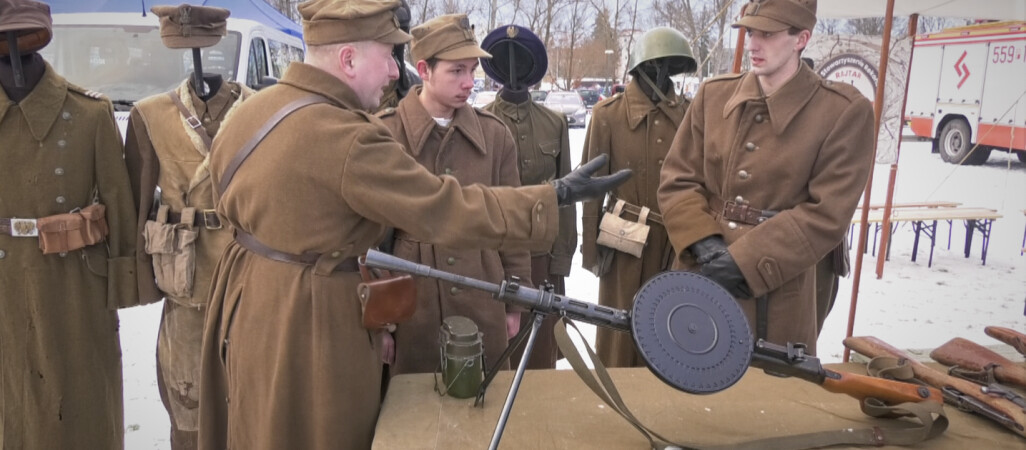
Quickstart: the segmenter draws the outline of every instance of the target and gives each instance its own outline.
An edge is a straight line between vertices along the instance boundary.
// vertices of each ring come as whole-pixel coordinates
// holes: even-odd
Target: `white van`
[[[105,94],[114,104],[117,123],[124,137],[130,108],[140,99],[174,89],[194,71],[191,49],[168,50],[161,42],[157,15],[152,14],[126,13],[70,13],[53,15],[53,40],[39,52],[59,73],[73,83]],[[201,50],[203,73],[219,73],[225,80],[234,80],[256,89],[275,83],[283,74],[290,62],[303,60],[304,47],[301,39],[259,22],[229,17],[227,21],[227,34],[217,45]]]

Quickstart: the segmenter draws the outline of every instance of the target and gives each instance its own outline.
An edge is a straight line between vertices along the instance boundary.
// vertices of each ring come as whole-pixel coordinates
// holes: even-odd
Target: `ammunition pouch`
[[[650,213],[650,209],[642,206],[637,223],[621,217],[625,204],[625,200],[617,200],[612,211],[604,214],[600,222],[597,244],[626,253],[640,258],[648,237],[650,226],[646,224]]]
[[[195,242],[199,234],[194,228],[195,208],[186,208],[181,212],[182,223],[169,223],[169,206],[163,205],[158,208],[156,220],[147,220],[142,231],[145,242],[144,252],[152,256],[152,264],[158,288],[168,296],[178,298],[187,298],[192,297],[196,259]]]
[[[105,217],[105,205],[95,203],[83,208],[67,213],[44,217],[37,220],[39,247],[43,254],[63,253],[79,249],[105,241],[109,231]]]
[[[416,309],[416,289],[415,280],[409,274],[394,275],[386,270],[370,269],[364,263],[364,257],[359,258],[359,269],[363,280],[357,288],[362,310],[362,321],[365,328],[373,330],[380,329],[394,329],[395,324],[402,323],[411,318]]]

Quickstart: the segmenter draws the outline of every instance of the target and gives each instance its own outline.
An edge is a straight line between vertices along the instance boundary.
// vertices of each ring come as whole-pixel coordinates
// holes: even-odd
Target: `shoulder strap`
[[[166,93],[168,94],[179,110],[182,116],[188,124],[191,127],[195,130],[202,140],[208,152],[211,146],[212,141],[207,132],[203,126],[201,121],[191,112],[187,109],[181,100],[177,91],[173,90]]]
[[[320,95],[315,94],[311,94],[288,103],[267,120],[263,125],[237,152],[229,164],[222,177],[218,186],[218,195],[224,193],[237,171],[244,161],[248,158],[255,148],[267,135],[274,128],[287,116],[299,109],[317,103],[329,103],[328,99]]]

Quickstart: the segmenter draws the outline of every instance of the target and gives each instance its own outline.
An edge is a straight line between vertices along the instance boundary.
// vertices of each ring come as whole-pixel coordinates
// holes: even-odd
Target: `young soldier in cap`
[[[777,343],[803,342],[814,355],[817,335],[815,265],[842,240],[869,174],[873,150],[873,112],[869,102],[851,86],[821,79],[799,59],[816,23],[816,0],[767,0],[748,3],[743,17],[732,25],[747,32],[746,48],[751,62],[750,72],[712,78],[702,84],[674,141],[663,169],[658,199],[673,246],[680,250],[676,267],[699,272],[715,280],[735,296],[760,336]]]
[[[132,110],[128,125],[125,151],[136,199],[139,203],[137,257],[141,302],[148,303],[165,299],[157,340],[157,387],[171,422],[171,448],[176,449],[195,449],[199,424],[200,348],[211,277],[218,258],[232,237],[231,229],[222,225],[214,210],[214,191],[210,180],[209,157],[210,145],[221,125],[253,91],[234,81],[226,81],[216,74],[204,74],[201,94],[192,76],[173,90],[140,100]],[[206,48],[217,44],[226,32],[226,20],[230,13],[227,9],[183,4],[179,6],[155,6],[150,10],[160,18],[161,37],[165,46],[172,49]],[[162,193],[158,199],[154,197],[155,187]]]
[[[638,222],[643,207],[650,210],[645,222],[650,227],[641,258],[597,244],[602,205],[600,200],[583,204],[582,225],[582,248],[583,266],[600,277],[599,303],[606,306],[630,310],[634,295],[649,278],[668,269],[673,258],[673,251],[662,223],[656,198],[660,170],[674,135],[690,103],[675,91],[671,76],[695,70],[697,66],[687,41],[681,33],[671,28],[659,27],[646,32],[634,47],[629,64],[632,80],[623,92],[594,105],[584,146],[583,161],[604,154],[610,156],[610,164],[602,170],[607,174],[626,167],[634,169],[637,176],[610,193],[609,208],[620,200],[624,201],[622,218]],[[596,350],[603,363],[610,367],[642,367],[646,364],[637,351],[631,335],[600,327],[596,331]]]
[[[221,130],[211,152],[212,181],[220,194],[216,212],[237,232],[216,266],[203,340],[199,443],[201,449],[338,449],[370,447],[379,408],[382,359],[381,333],[363,328],[357,286],[361,281],[355,258],[381,241],[387,227],[402,229],[418,239],[443,245],[507,250],[548,248],[557,233],[558,205],[567,205],[611,188],[630,174],[591,179],[590,174],[600,160],[548,185],[520,188],[461,186],[454,177],[432,175],[406,153],[381,121],[366,111],[377,108],[385,85],[399,76],[391,46],[411,39],[399,29],[394,13],[398,0],[311,0],[299,5],[307,48],[304,63],[292,63],[278,84],[257,93],[241,105]]]
[[[547,56],[542,42],[532,31],[517,25],[500,26],[488,34],[482,42],[482,48],[494,57],[480,60],[486,75],[503,85],[495,101],[483,108],[503,121],[513,134],[519,159],[520,180],[523,185],[532,185],[545,183],[568,174],[571,168],[567,118],[531,100],[529,87],[540,82],[547,70]],[[531,254],[531,276],[535,283],[550,282],[557,294],[565,294],[564,277],[569,275],[577,243],[576,208],[571,206],[560,209],[559,233],[552,248]],[[558,318],[548,315],[539,331],[527,368],[532,369],[554,368],[559,355],[552,328]],[[521,328],[531,327],[531,315],[525,311],[520,320]],[[511,357],[511,365],[516,366],[523,355],[523,345]]]
[[[401,101],[397,108],[383,111],[379,116],[410,155],[435,175],[450,175],[463,185],[480,184],[486,186],[520,186],[516,147],[507,127],[493,115],[473,108],[466,101],[473,87],[478,58],[491,58],[478,44],[466,14],[452,14],[434,18],[412,29],[411,54],[423,83]],[[418,308],[411,320],[399,325],[395,332],[395,360],[388,375],[431,372],[439,368],[437,337],[443,320],[450,315],[464,316],[474,321],[483,335],[485,361],[497,361],[507,346],[508,338],[519,330],[520,310],[491,300],[488,293],[452,287],[434,280],[422,279],[417,282]],[[395,234],[393,253],[399,257],[458,274],[497,283],[512,275],[531,285],[530,253],[522,248],[497,250],[433,245],[399,228]]]
[[[110,100],[66,82],[37,52],[51,40],[51,19],[48,5],[30,0],[0,0],[0,233],[0,449],[122,449],[124,436],[121,355],[116,308],[135,304],[137,295],[134,261],[136,225],[131,190]]]

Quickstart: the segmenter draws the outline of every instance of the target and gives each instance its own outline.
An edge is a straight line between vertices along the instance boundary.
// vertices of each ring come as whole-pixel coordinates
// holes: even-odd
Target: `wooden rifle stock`
[[[981,391],[981,386],[966,380],[956,378],[931,368],[916,360],[906,353],[874,337],[849,337],[844,339],[844,346],[868,357],[890,356],[906,360],[911,367],[916,378],[944,392],[946,400],[962,409],[967,407],[971,410],[998,422],[1022,436],[1026,437],[1026,412],[1009,400],[988,395]]]
[[[1026,387],[1026,368],[1019,365],[985,347],[968,340],[956,337],[931,352],[930,357],[943,364],[969,370],[983,372],[987,371],[989,367],[993,367],[993,375],[999,382]]]
[[[1026,355],[1026,334],[1004,327],[992,326],[987,326],[985,329],[985,333],[990,336],[1013,347],[1021,354]]]

